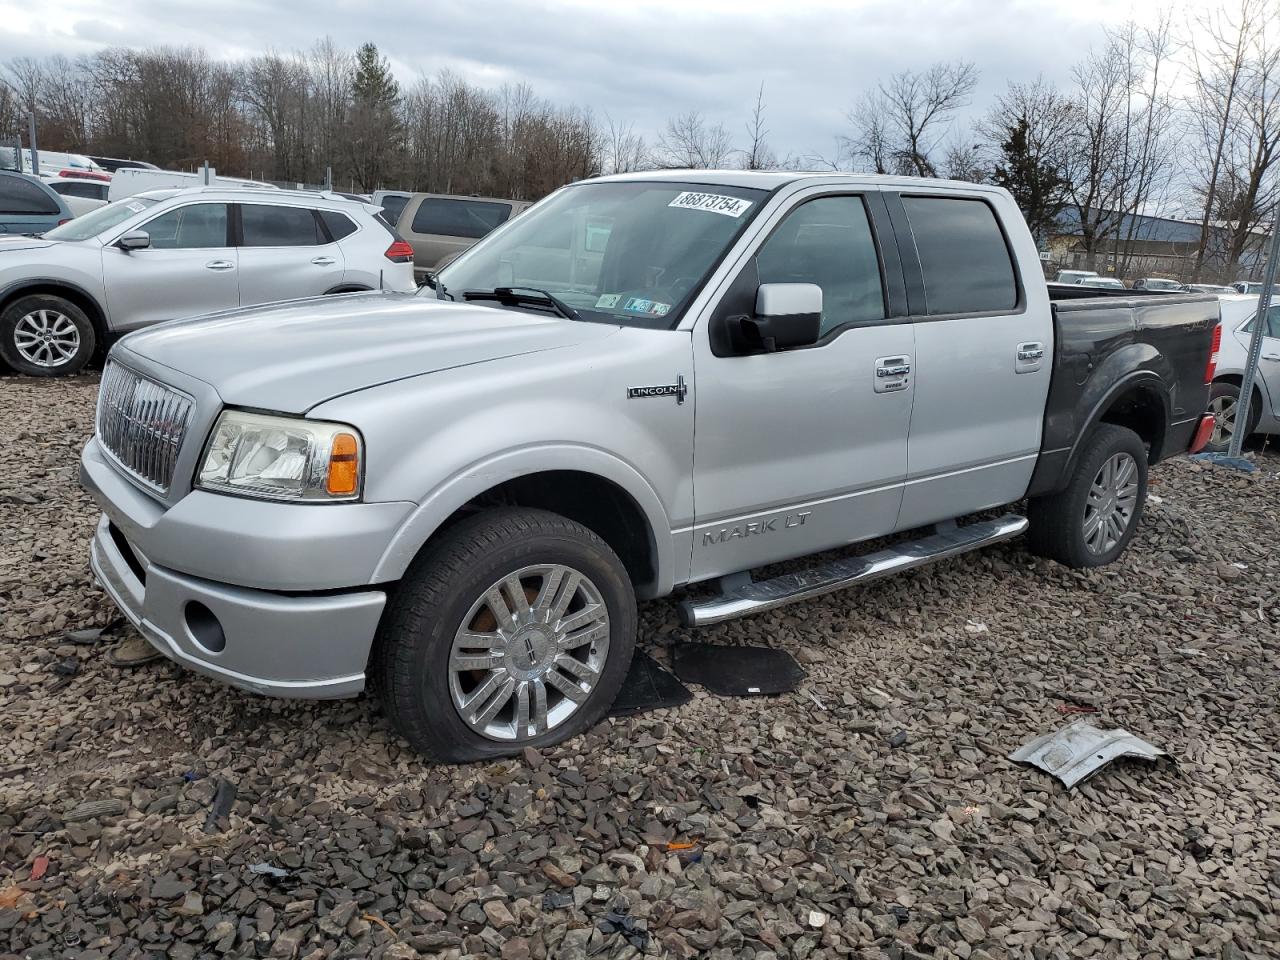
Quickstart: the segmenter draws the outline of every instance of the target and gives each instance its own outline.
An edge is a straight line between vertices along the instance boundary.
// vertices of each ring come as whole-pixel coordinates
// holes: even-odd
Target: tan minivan
[[[446,259],[459,254],[489,232],[530,206],[530,202],[501,199],[414,193],[404,206],[396,225],[397,232],[414,247],[414,275],[420,283]]]

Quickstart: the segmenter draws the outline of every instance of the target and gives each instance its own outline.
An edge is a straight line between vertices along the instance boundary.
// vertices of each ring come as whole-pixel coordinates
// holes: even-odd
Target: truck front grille
[[[104,371],[99,392],[96,427],[99,441],[119,466],[152,490],[162,494],[168,491],[189,420],[193,401],[185,394],[145,377],[114,361],[109,361]]]

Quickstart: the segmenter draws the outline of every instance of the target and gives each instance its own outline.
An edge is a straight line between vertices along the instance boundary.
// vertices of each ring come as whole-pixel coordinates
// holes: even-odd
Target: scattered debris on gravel
[[[686,640],[771,646],[791,653],[808,674],[794,693],[725,701],[698,687],[686,705],[612,720],[559,747],[481,766],[425,767],[390,730],[371,701],[287,702],[245,694],[160,662],[123,672],[105,664],[102,653],[131,630],[89,635],[116,615],[89,575],[85,552],[97,514],[76,482],[78,452],[93,428],[94,376],[52,381],[0,377],[0,717],[0,955],[37,958],[416,957],[584,958],[645,956],[735,958],[1162,958],[1274,956],[1280,939],[1280,559],[1280,457],[1263,450],[1254,476],[1177,460],[1153,470],[1154,500],[1129,554],[1113,567],[1083,573],[1030,557],[1014,542],[949,563],[697,633],[679,627],[673,601],[644,606],[643,647],[669,670],[673,645]],[[1116,762],[1073,790],[1006,754],[1079,711],[1100,728],[1120,726],[1166,749],[1178,763]]]

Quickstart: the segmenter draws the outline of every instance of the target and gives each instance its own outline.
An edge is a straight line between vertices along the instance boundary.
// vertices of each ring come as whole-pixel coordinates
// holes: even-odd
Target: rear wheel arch
[[[1090,430],[1103,423],[1124,427],[1134,432],[1148,448],[1148,463],[1154,463],[1161,455],[1169,422],[1169,411],[1162,382],[1154,378],[1144,378],[1124,385],[1112,394],[1099,414],[1090,425]]]
[[[1259,378],[1255,378],[1252,388],[1251,406],[1253,410],[1260,411],[1265,400],[1258,382]],[[1236,373],[1229,373],[1216,376],[1213,383],[1230,383],[1239,388],[1243,388],[1243,375]]]

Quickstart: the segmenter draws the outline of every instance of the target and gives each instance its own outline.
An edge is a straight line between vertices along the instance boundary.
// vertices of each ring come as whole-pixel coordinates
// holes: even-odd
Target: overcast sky
[[[1156,0],[944,0],[935,3],[904,0],[792,0],[763,3],[750,0],[434,0],[430,3],[311,0],[81,0],[0,0],[0,62],[17,55],[80,54],[111,46],[199,45],[217,57],[245,57],[271,48],[281,51],[306,48],[326,33],[345,46],[372,40],[390,59],[401,83],[409,85],[420,75],[448,67],[483,85],[526,80],[539,95],[561,103],[577,102],[651,135],[670,116],[693,108],[720,122],[741,142],[757,88],[763,80],[770,142],[779,155],[830,155],[858,92],[893,72],[958,58],[974,61],[981,73],[975,111],[1011,80],[1028,81],[1040,74],[1065,84],[1071,63],[1101,37],[1103,28],[1131,18],[1148,22],[1164,4]]]

